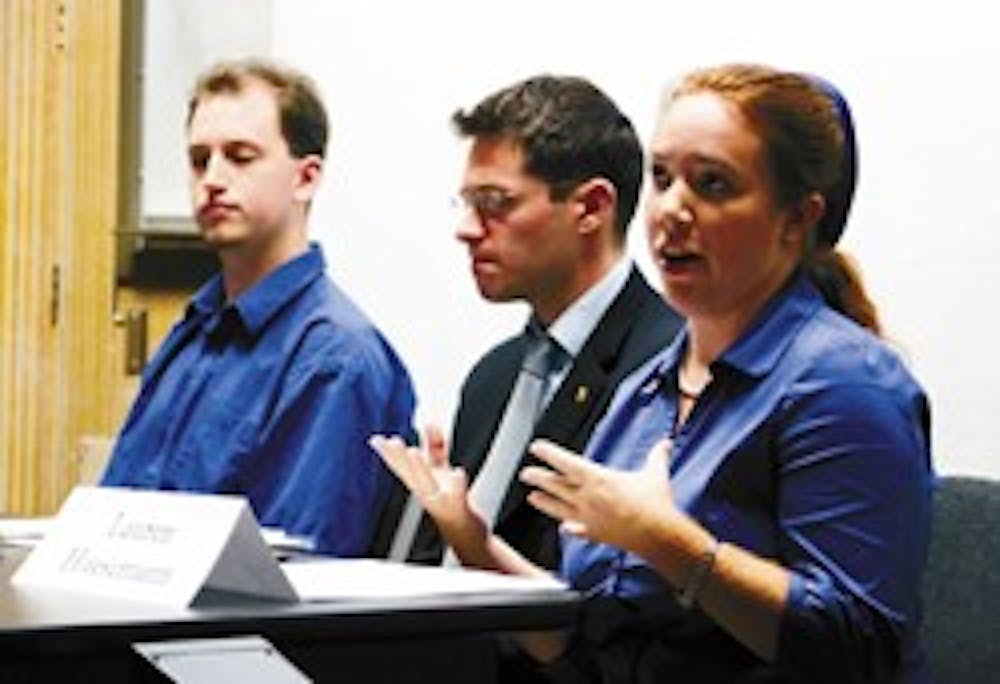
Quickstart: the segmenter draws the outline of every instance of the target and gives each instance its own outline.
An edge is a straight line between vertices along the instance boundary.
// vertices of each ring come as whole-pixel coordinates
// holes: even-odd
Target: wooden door
[[[114,435],[135,391],[137,378],[125,373],[124,331],[115,324],[116,312],[124,307],[152,307],[150,343],[155,346],[186,293],[150,293],[115,291],[115,233],[119,229],[122,49],[124,31],[128,31],[128,0],[3,0],[0,4],[0,82],[6,98],[0,110],[0,513],[51,514],[81,476],[81,447]]]

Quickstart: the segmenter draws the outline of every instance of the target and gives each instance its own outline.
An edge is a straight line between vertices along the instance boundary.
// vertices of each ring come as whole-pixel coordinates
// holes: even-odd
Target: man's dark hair
[[[328,134],[328,117],[315,85],[308,77],[296,71],[262,60],[250,60],[217,63],[198,78],[189,101],[187,123],[191,123],[195,110],[203,98],[210,95],[240,93],[249,81],[256,80],[264,83],[274,89],[277,103],[281,131],[293,157],[300,158],[313,154],[325,157]]]
[[[642,149],[632,124],[607,95],[587,80],[577,77],[541,75],[515,84],[488,96],[470,111],[459,110],[451,117],[458,134],[464,137],[509,139],[520,145],[525,158],[525,171],[547,183],[553,200],[563,200],[582,182],[597,177],[607,179],[615,186],[617,194],[615,223],[619,239],[623,241],[637,204],[643,171]]]

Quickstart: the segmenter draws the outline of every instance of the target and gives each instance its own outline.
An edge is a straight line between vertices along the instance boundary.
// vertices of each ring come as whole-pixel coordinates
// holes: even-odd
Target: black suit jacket
[[[534,435],[547,438],[577,452],[583,450],[594,427],[604,413],[619,382],[637,367],[667,345],[680,328],[681,318],[668,307],[634,267],[625,286],[607,310],[574,360],[573,365],[537,424]],[[476,363],[464,382],[454,425],[450,451],[452,461],[466,469],[471,481],[483,464],[520,370],[526,342],[524,334],[509,339],[493,348]],[[559,547],[556,523],[526,502],[527,488],[515,479],[502,504],[495,529],[508,543],[532,560],[552,569],[558,565]],[[435,563],[440,560],[443,546],[434,524],[425,514],[409,559],[420,562]],[[376,544],[376,553],[384,556],[406,497],[397,491],[384,517]],[[534,460],[525,453],[522,465]]]

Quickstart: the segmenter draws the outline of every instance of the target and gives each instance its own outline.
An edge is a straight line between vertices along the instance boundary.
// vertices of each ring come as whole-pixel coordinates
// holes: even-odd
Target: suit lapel
[[[580,452],[586,444],[586,433],[581,430],[599,407],[605,405],[614,389],[612,374],[619,366],[619,361],[631,328],[637,319],[637,308],[641,306],[644,282],[634,267],[625,286],[605,313],[578,354],[569,372],[536,426],[534,436],[548,439]],[[524,500],[528,489],[515,477],[500,510],[497,525],[507,518]],[[526,456],[522,464],[531,458]]]
[[[638,309],[641,305],[641,288],[645,285],[634,268],[625,286],[602,317],[574,361],[573,365],[536,428],[536,434],[579,449],[584,444],[576,445],[574,440],[580,427],[613,388],[608,386],[613,374],[620,366],[620,360],[631,330],[637,319]]]

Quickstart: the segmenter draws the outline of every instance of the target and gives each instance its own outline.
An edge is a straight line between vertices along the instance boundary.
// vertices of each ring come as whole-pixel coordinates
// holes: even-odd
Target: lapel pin
[[[589,395],[589,388],[584,385],[578,385],[575,392],[574,399],[575,403],[579,404],[583,404],[587,399]]]

